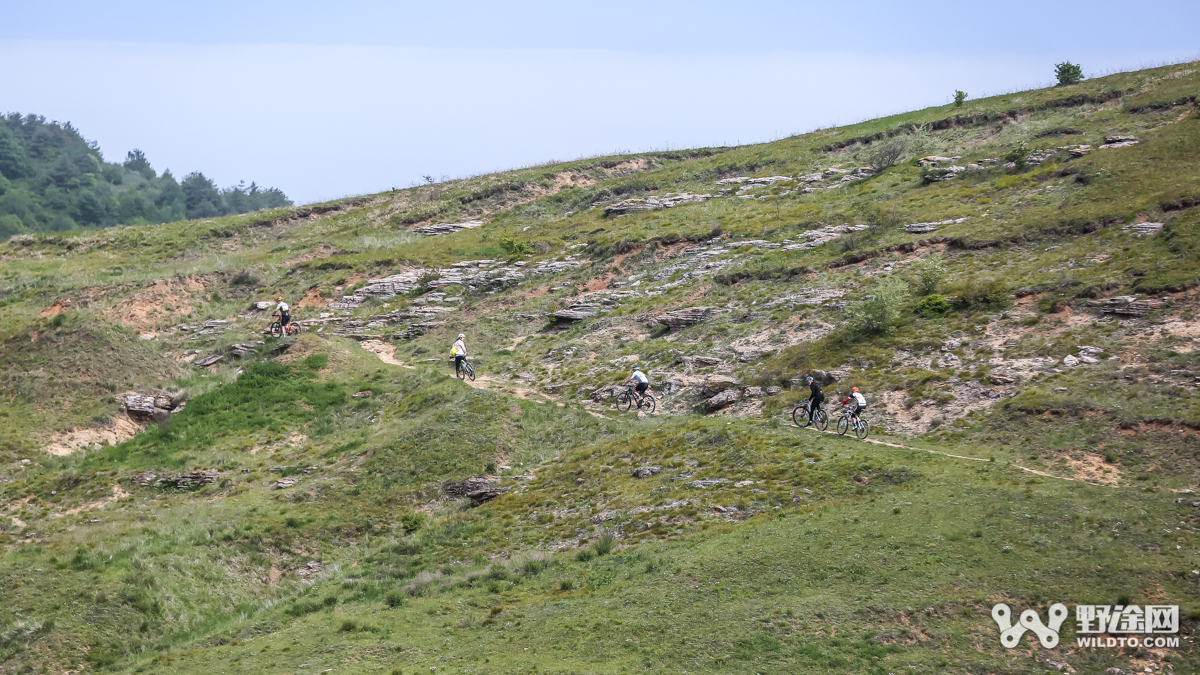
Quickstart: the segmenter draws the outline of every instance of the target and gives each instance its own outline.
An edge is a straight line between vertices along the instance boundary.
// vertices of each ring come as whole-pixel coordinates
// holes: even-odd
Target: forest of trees
[[[96,143],[85,140],[70,123],[47,122],[45,117],[12,113],[0,117],[0,239],[23,233],[102,228],[117,225],[140,225],[242,213],[293,204],[280,189],[243,184],[222,189],[200,172],[189,173],[180,182],[166,169],[159,176],[141,150],[130,150],[123,163],[106,163]]]

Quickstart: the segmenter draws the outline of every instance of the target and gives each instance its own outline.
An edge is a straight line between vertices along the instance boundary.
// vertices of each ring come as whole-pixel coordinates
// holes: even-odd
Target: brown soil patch
[[[1080,451],[1060,451],[1055,453],[1057,460],[1064,460],[1069,464],[1071,473],[1077,480],[1095,484],[1118,485],[1121,477],[1118,468],[1108,464],[1100,457],[1094,454]]]
[[[704,297],[711,289],[711,285],[703,285],[683,300],[685,304],[694,302]]]
[[[114,484],[112,496],[101,499],[95,502],[55,514],[54,517],[62,517],[86,511],[104,507],[131,496],[128,492],[124,491],[118,484]]]
[[[395,358],[395,346],[379,340],[364,340],[358,344],[363,349],[375,353],[382,362],[403,367],[405,364]]]
[[[617,254],[614,259],[613,266],[617,268],[623,267],[624,262],[631,257],[640,253],[644,247],[643,245],[636,245],[630,250],[624,253]]]
[[[549,286],[541,286],[534,289],[526,291],[523,296],[526,300],[544,296],[549,292]]]
[[[51,305],[42,311],[39,315],[40,318],[52,317],[62,313],[71,307],[72,303],[69,298],[59,298]]]
[[[323,296],[318,286],[312,286],[306,291],[304,296],[297,304],[298,307],[316,308],[321,308],[325,307],[333,301]]]
[[[48,444],[41,449],[48,454],[58,456],[65,456],[86,450],[93,445],[101,446],[113,445],[127,440],[143,430],[144,426],[132,420],[124,412],[113,418],[107,425],[85,428],[76,427],[69,432],[59,433],[52,436]]]
[[[191,303],[193,294],[205,292],[209,282],[204,275],[155,280],[143,290],[107,309],[103,314],[109,319],[127,327],[140,329],[149,328],[164,320],[174,320],[182,316],[189,316],[193,310]]]
[[[351,356],[349,351],[341,345],[320,337],[313,333],[303,333],[288,351],[276,358],[278,362],[287,364],[300,361],[315,353],[322,353],[328,356],[328,366],[320,372],[329,372],[349,365]]]
[[[603,290],[607,290],[611,281],[615,276],[612,272],[608,272],[587,281],[581,290],[585,290],[589,292],[593,292]]]
[[[285,260],[283,264],[290,265],[294,265],[318,259],[326,258],[332,256],[335,251],[335,248],[326,244],[323,244],[313,251],[301,254]]]
[[[1120,432],[1126,436],[1135,436],[1141,434],[1155,433],[1164,434],[1175,434],[1181,436],[1200,436],[1200,432],[1195,429],[1166,420],[1150,420],[1128,425],[1122,424]]]

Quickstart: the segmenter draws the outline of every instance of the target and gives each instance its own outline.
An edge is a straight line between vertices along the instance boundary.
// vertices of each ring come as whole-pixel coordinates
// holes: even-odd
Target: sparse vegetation
[[[1027,663],[997,645],[990,607],[1001,597],[1015,609],[1092,602],[1099,587],[1131,603],[1181,603],[1186,633],[1200,608],[1188,556],[1195,541],[1188,490],[1200,480],[1195,335],[1197,262],[1199,130],[1186,115],[1200,75],[1187,65],[1097,78],[1073,86],[971,100],[970,118],[998,120],[1020,109],[1020,123],[972,122],[948,105],[747,147],[592,158],[388,192],[361,200],[159,226],[31,235],[0,243],[0,539],[10,622],[0,630],[0,665],[5,671],[174,672],[464,671],[915,672],[1024,672],[1054,659],[1081,673],[1146,664],[1191,673],[1200,663],[1190,643],[1169,654],[1048,649]],[[794,428],[790,410],[808,394],[795,380],[814,373],[834,402],[855,385],[867,394],[874,443]],[[625,379],[633,359],[651,375],[659,407],[654,415],[619,414],[601,388]],[[284,294],[311,328],[295,341],[264,337],[257,287]],[[683,192],[715,196],[665,209],[605,217],[607,203]],[[445,348],[463,331],[482,376],[472,384],[450,377]],[[182,407],[125,425],[123,393],[147,392]],[[419,288],[354,304],[370,281],[403,273]],[[852,170],[896,137],[908,147],[883,174]],[[484,219],[486,225],[446,236],[416,236],[409,225]],[[1137,145],[1073,155],[1057,146],[1096,143],[1110,135],[1136,135]],[[700,387],[728,375],[732,400],[710,414]],[[1023,143],[1040,153],[1017,172],[991,162]],[[924,185],[916,158],[932,164],[977,167]],[[669,328],[657,320],[667,311],[705,307],[701,321]],[[1147,316],[1113,313],[1136,293]],[[576,321],[548,318],[570,306],[586,314]]]

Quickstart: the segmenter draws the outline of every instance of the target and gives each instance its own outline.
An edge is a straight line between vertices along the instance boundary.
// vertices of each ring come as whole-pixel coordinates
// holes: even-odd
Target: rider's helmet
[[[631,371],[636,371],[638,370],[638,366],[635,362],[634,364],[631,364]]]
[[[852,393],[857,393],[859,392],[859,388],[857,387],[852,387]]]
[[[458,336],[459,339],[465,339],[465,334],[460,333]]]
[[[811,376],[807,376],[805,380],[807,382],[811,382],[815,379]]]
[[[278,295],[276,299],[277,301],[281,301],[283,300],[283,296],[282,295]]]

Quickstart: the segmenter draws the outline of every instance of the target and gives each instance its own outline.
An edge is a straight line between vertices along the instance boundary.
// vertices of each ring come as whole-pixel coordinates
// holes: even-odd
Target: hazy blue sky
[[[957,87],[977,96],[1050,84],[1056,61],[1078,61],[1090,75],[1200,56],[1200,2],[1008,2],[1004,3],[852,2],[453,2],[109,2],[39,0],[0,7],[0,111],[32,112],[75,124],[113,160],[139,146],[158,169],[201,170],[224,186],[249,178],[281,188],[300,203],[408,185],[426,174],[454,177],[546,161],[604,153],[763,141],[812,128],[947,102]]]

